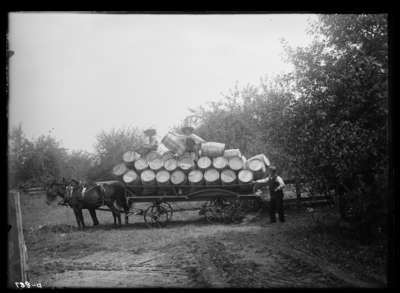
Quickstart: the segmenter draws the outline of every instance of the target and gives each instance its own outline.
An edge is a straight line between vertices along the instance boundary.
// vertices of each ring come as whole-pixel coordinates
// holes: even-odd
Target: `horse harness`
[[[84,194],[93,188],[100,186],[101,193],[102,199],[102,205],[100,206],[104,206],[105,204],[105,189],[103,185],[104,184],[98,184],[89,188],[90,189],[86,189],[85,184],[86,183],[85,181],[81,181],[78,186],[73,187],[70,183],[66,188],[64,197],[64,201],[67,202],[73,198],[73,190],[81,186],[82,186],[82,191],[80,195],[79,195],[77,199],[83,201],[84,201]]]

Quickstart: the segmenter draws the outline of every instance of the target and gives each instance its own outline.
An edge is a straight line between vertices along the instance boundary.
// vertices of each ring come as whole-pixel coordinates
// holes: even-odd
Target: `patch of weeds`
[[[387,240],[383,237],[377,238],[370,235],[368,237],[357,230],[342,228],[337,220],[324,210],[318,210],[315,213],[314,218],[307,221],[297,229],[291,231],[291,236],[299,240],[304,243],[303,248],[305,247],[311,252],[316,255],[322,256],[332,262],[358,272],[363,275],[370,273],[380,275],[385,275],[387,258]]]

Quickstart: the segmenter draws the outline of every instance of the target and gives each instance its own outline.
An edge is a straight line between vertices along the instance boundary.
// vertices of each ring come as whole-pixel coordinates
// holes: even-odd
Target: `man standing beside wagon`
[[[276,174],[276,167],[271,165],[270,165],[268,169],[269,176],[267,178],[254,181],[252,183],[268,183],[270,194],[269,210],[270,222],[268,223],[275,223],[276,221],[275,212],[278,211],[279,218],[280,222],[285,222],[284,212],[283,207],[283,199],[284,195],[282,190],[285,185],[281,177]]]

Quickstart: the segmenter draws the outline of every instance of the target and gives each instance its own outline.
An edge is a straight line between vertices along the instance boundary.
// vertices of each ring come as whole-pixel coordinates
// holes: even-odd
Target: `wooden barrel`
[[[162,144],[169,150],[175,154],[181,155],[185,150],[185,146],[183,142],[174,134],[170,132],[168,132],[163,138],[161,141]]]
[[[123,157],[123,160],[127,167],[134,168],[134,162],[140,158],[140,155],[135,152],[130,150],[130,151],[125,152],[122,157]]]
[[[143,193],[144,194],[153,194],[157,192],[158,186],[157,188],[156,176],[153,170],[147,169],[148,170],[144,170],[140,175],[141,182],[144,188]]]
[[[155,172],[155,173],[161,170],[162,168],[163,170],[164,163],[161,158],[156,158],[152,159],[149,163],[149,168]]]
[[[257,159],[252,159],[248,164],[249,170],[251,170],[253,172],[254,180],[258,180],[263,178],[264,174],[266,173],[266,169],[264,164],[261,160]]]
[[[116,176],[118,178],[116,179],[122,180],[122,178],[125,173],[129,171],[129,168],[124,164],[126,163],[118,163],[120,164],[116,164],[113,168],[112,174]]]
[[[164,153],[161,157],[161,158],[163,161],[164,162],[169,159],[172,158],[174,158],[174,154],[170,151],[168,151]]]
[[[228,168],[228,162],[227,158],[221,156],[214,159],[212,163],[213,168],[217,169],[220,173],[223,170]]]
[[[212,167],[212,160],[208,157],[206,157],[202,156],[204,157],[200,157],[197,162],[197,167],[204,172],[208,169]]]
[[[177,160],[173,158],[169,158],[171,159],[167,159],[164,163],[164,166],[165,170],[170,171],[168,172],[172,172],[174,171],[178,168],[178,164],[179,165]]]
[[[228,164],[230,169],[234,171],[237,175],[238,173],[238,172],[244,168],[244,162],[242,158],[242,157],[237,156],[230,158]]]
[[[225,149],[225,144],[221,143],[213,142],[206,142],[201,145],[201,156],[206,156],[211,158],[215,158],[221,156],[223,156]]]
[[[187,175],[183,172],[180,170],[175,170],[175,171],[171,173],[171,179],[172,184],[179,188],[182,192],[182,193],[186,193],[187,189],[189,188],[187,180]]]
[[[204,176],[202,171],[198,169],[195,169],[190,172],[188,176],[189,185],[195,186],[198,187],[204,186],[205,180],[204,181]]]
[[[181,155],[179,156],[178,160],[182,159],[180,158],[188,157],[194,159],[194,153],[186,151]]]
[[[162,170],[156,173],[156,181],[160,192],[166,194],[172,193],[171,180],[171,175],[168,171],[164,170]]]
[[[228,161],[233,157],[241,157],[241,153],[239,149],[228,149],[230,150],[225,150],[224,153],[223,157],[227,158],[228,160]]]
[[[143,190],[143,187],[141,183],[139,174],[133,170],[130,170],[123,175],[123,180],[128,187],[135,191],[139,192]]]
[[[190,172],[191,171],[195,169],[195,165],[194,160],[190,157],[181,157],[179,160],[179,167],[185,174],[189,174]]]
[[[144,170],[148,169],[148,162],[145,158],[141,158],[137,160],[134,164],[135,168],[138,173],[142,173]]]
[[[263,166],[263,170],[265,173],[267,169],[270,164],[270,163],[267,157],[263,154],[259,154],[259,155],[254,156],[247,160],[245,164],[245,165],[248,169],[249,164],[252,160],[256,160],[256,159],[261,161],[262,163],[263,161],[264,168]]]
[[[238,186],[237,185],[237,178],[236,174],[233,170],[229,169],[226,169],[221,172],[221,184],[225,187],[223,188],[232,191],[236,190]]]
[[[238,177],[239,188],[243,191],[252,191],[253,185],[250,184],[254,177],[253,176],[253,172],[250,170],[244,169],[239,172]]]
[[[221,185],[220,175],[219,171],[213,168],[209,168],[211,169],[206,170],[204,174],[204,177],[206,185],[212,187],[218,185]],[[219,186],[218,187],[215,188],[219,188]]]
[[[146,160],[149,162],[150,162],[155,158],[161,158],[160,154],[156,151],[149,151],[145,156]]]

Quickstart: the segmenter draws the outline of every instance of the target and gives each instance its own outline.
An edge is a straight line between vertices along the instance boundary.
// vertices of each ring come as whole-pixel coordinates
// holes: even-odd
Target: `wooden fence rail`
[[[8,223],[10,230],[6,233],[8,233],[8,254],[7,277],[7,284],[8,288],[16,288],[16,282],[24,282],[28,281],[28,277],[27,273],[28,269],[27,260],[27,250],[25,245],[22,227],[22,221],[20,207],[20,203],[19,192],[15,191],[9,191],[8,194]]]
[[[45,187],[38,187],[36,188],[31,188],[27,190],[26,194],[31,195],[40,194],[44,194],[46,190]]]

